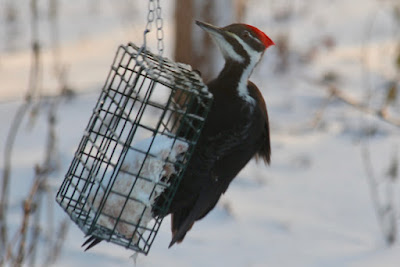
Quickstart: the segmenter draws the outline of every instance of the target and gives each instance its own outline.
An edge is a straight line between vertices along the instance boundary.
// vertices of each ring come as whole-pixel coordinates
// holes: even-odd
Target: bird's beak
[[[226,32],[222,29],[213,25],[199,21],[196,21],[196,23],[197,25],[208,33],[215,37],[222,37],[225,33]]]
[[[231,58],[230,59],[240,62],[243,61],[243,58],[235,52],[230,42],[234,37],[233,38],[233,33],[231,33],[224,28],[220,28],[204,22],[196,21],[196,24],[210,35],[210,36],[219,48],[221,51],[225,59]]]

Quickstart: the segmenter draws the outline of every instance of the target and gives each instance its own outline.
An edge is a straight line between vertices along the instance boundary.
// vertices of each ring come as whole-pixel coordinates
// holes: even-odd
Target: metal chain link
[[[157,38],[158,42],[157,46],[160,57],[162,55],[164,51],[164,42],[163,44],[164,34],[163,27],[162,10],[160,4],[160,0],[157,0],[156,17],[157,17],[156,21],[157,33]]]
[[[144,33],[144,35],[145,35],[151,31],[151,27],[154,20],[154,13],[155,7],[154,0],[149,0],[148,7],[147,23],[146,26]]]
[[[142,46],[146,47],[147,43],[146,36],[149,32],[151,32],[153,22],[155,21],[155,23],[157,30],[156,34],[157,40],[157,47],[159,55],[162,56],[162,55],[164,51],[164,45],[163,40],[164,38],[163,25],[162,10],[160,4],[160,0],[149,0],[148,7],[147,23],[146,26],[144,33],[144,45]]]

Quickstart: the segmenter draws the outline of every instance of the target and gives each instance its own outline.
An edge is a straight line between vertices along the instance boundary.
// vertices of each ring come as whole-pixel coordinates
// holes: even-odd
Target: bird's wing
[[[211,162],[210,163],[214,164],[216,160],[217,160],[232,152],[237,147],[242,144],[245,139],[246,139],[248,135],[249,125],[245,125],[247,126],[243,126],[223,131],[213,136],[208,138],[207,143],[207,149],[203,152],[205,153],[204,157],[208,158]]]
[[[262,137],[263,137],[262,143],[259,149],[256,154],[256,159],[263,159],[266,164],[270,164],[271,153],[270,136],[269,119],[266,104],[264,99],[261,93],[255,84],[250,81],[248,83],[248,88],[252,95],[253,94],[254,94],[254,98],[257,99],[257,107],[263,118],[263,133]]]
[[[228,155],[241,144],[246,136],[245,133],[248,129],[244,128],[239,131],[233,130],[225,131],[208,138],[207,145],[202,147],[200,146],[197,153],[194,158],[191,159],[198,163],[192,164],[192,160],[188,167],[190,174],[185,173],[185,176],[190,180],[190,175],[195,175],[198,177],[204,177],[204,179],[196,179],[199,180],[210,180],[214,179],[213,168],[218,160]],[[182,208],[172,213],[172,230],[173,236],[170,247],[177,242],[181,242],[193,225],[195,221],[203,217],[214,207],[218,200],[221,193],[225,191],[232,179],[221,179],[214,187],[203,190],[199,193],[198,197],[190,208]]]

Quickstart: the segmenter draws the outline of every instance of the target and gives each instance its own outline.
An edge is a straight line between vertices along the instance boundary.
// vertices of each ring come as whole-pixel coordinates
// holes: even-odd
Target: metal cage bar
[[[181,64],[156,56],[145,50],[130,43],[125,46],[119,46],[107,79],[73,159],[56,196],[56,200],[86,235],[90,235],[147,254],[175,193],[197,141],[212,101],[212,96],[197,73],[191,70],[189,66]],[[154,202],[162,193],[165,200],[161,205],[155,207]]]

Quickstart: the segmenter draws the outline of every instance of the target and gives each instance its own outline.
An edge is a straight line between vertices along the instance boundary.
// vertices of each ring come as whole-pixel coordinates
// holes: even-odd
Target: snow
[[[374,106],[379,102],[386,82],[397,78],[390,65],[398,42],[399,32],[390,16],[392,11],[390,2],[371,0],[273,1],[249,0],[246,23],[257,26],[275,41],[280,34],[287,34],[290,44],[288,69],[282,73],[275,71],[279,61],[277,46],[269,48],[251,78],[261,89],[267,103],[271,126],[272,154],[271,167],[253,161],[238,175],[213,211],[205,218],[194,225],[182,244],[167,248],[171,238],[169,217],[165,218],[148,256],[138,256],[137,266],[258,266],[336,266],[368,267],[387,266],[399,266],[400,258],[399,241],[390,246],[385,245],[372,203],[362,156],[364,147],[369,147],[376,177],[385,177],[391,157],[400,142],[399,129],[360,112],[334,99],[325,107],[328,95],[322,76],[331,71],[338,77],[335,85],[349,95],[363,99],[372,93]],[[76,98],[61,103],[57,116],[58,148],[61,170],[50,178],[54,193],[64,177],[107,75],[118,45],[130,41],[141,43],[145,19],[145,1],[133,8],[131,2],[123,0],[112,2],[103,0],[95,13],[85,18],[92,1],[63,1],[61,43],[62,59],[68,67],[68,82],[79,93]],[[25,118],[17,135],[13,159],[9,224],[14,232],[21,219],[21,202],[28,192],[35,165],[43,159],[47,127],[44,107],[33,125]],[[4,27],[0,27],[0,57],[0,120],[2,124],[0,132],[0,150],[4,150],[5,140],[12,116],[19,106],[27,84],[30,58],[26,45],[30,34],[19,34],[17,47],[10,51],[2,41],[7,37]],[[76,225],[71,225],[57,266],[133,266],[133,251],[105,242],[84,253],[81,247],[85,237]],[[51,71],[52,53],[47,40],[42,54],[45,66],[43,70],[43,93],[55,94],[57,85]],[[170,56],[173,49],[172,3],[161,1],[164,6],[165,48],[164,56]],[[68,22],[74,13],[83,26],[78,29]],[[56,218],[60,220],[66,216],[61,208],[54,206]],[[323,41],[327,36],[334,39],[333,47],[324,46]],[[323,109],[322,116],[315,127],[311,127],[313,119]],[[286,19],[276,20],[274,16],[285,11],[289,14]],[[156,44],[154,36],[149,36],[148,41],[155,51]],[[373,129],[376,133],[365,138],[365,131]],[[399,101],[392,109],[399,114]],[[21,20],[28,24],[27,16],[21,16]],[[4,162],[4,154],[0,153],[0,162]],[[29,29],[19,28],[22,32],[29,33]],[[397,196],[399,190],[395,180]],[[124,10],[123,5],[131,7]]]

